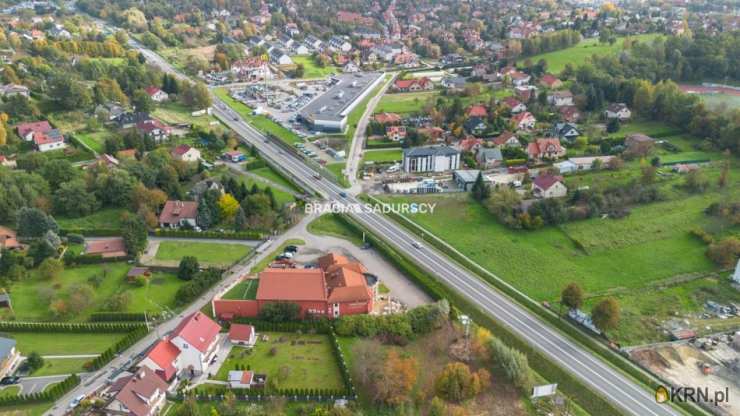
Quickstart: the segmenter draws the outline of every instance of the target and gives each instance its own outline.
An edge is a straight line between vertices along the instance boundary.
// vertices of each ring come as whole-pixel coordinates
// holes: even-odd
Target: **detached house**
[[[534,128],[536,123],[536,118],[529,112],[519,113],[514,115],[511,119],[512,123],[514,129],[521,130],[530,130]]]
[[[631,118],[631,112],[627,105],[623,103],[612,103],[606,108],[605,115],[607,119],[617,119],[621,121],[627,120]]]
[[[182,226],[194,227],[196,226],[196,222],[198,203],[194,201],[190,201],[169,200],[165,204],[159,217],[159,224],[161,228],[178,228]]]
[[[569,142],[573,142],[580,134],[580,133],[576,126],[570,123],[556,123],[551,130],[551,136],[560,138]]]
[[[172,131],[171,128],[160,121],[155,119],[147,119],[136,123],[136,130],[141,134],[152,139],[157,143],[161,142],[168,139]]]
[[[510,108],[512,114],[515,114],[523,112],[527,110],[527,106],[516,98],[511,96],[501,99],[502,104]]]
[[[36,122],[22,123],[17,125],[16,129],[19,136],[24,140],[33,142],[38,151],[43,152],[62,149],[66,147],[62,133],[57,129],[52,128],[48,121],[38,121]]]
[[[540,85],[546,88],[551,89],[556,89],[561,87],[563,83],[560,79],[551,74],[546,74],[541,77],[539,81]]]
[[[532,181],[532,191],[534,196],[540,198],[555,198],[567,196],[567,188],[563,183],[563,179],[561,176],[549,175],[539,175]]]
[[[517,148],[521,147],[521,144],[515,135],[511,132],[505,131],[491,141],[497,147]]]
[[[343,52],[349,52],[352,48],[351,43],[339,36],[334,36],[329,39],[328,43],[330,48],[336,51]]]
[[[557,107],[570,106],[574,106],[573,95],[569,90],[564,90],[562,91],[555,91],[551,93],[547,96],[548,103]]]
[[[390,140],[395,141],[399,141],[406,138],[407,135],[407,131],[405,126],[394,125],[390,125],[386,127],[386,135]]]
[[[560,140],[557,138],[540,138],[533,142],[530,142],[527,148],[528,158],[536,162],[540,162],[543,160],[553,160],[564,156],[567,150],[560,144]]]
[[[201,154],[200,150],[185,144],[176,146],[171,152],[171,156],[176,160],[186,162],[198,162],[201,158]]]
[[[165,381],[158,376],[150,369],[143,367],[136,371],[133,375],[121,377],[114,382],[106,392],[105,395],[111,395],[112,399],[105,408],[105,414],[116,415],[153,416],[158,415],[163,409],[166,402],[166,393],[169,386]]]
[[[510,72],[509,76],[513,85],[516,86],[522,86],[526,85],[530,82],[531,78],[531,76],[525,73],[519,71],[515,71],[511,73]]]
[[[400,80],[400,79],[395,81],[392,89],[397,92],[411,92],[416,91],[429,90],[433,89],[433,84],[431,80],[425,76],[421,78],[416,78],[412,79]]]
[[[153,101],[160,103],[165,101],[169,98],[168,94],[159,88],[154,86],[151,86],[146,88],[146,92],[150,97]]]

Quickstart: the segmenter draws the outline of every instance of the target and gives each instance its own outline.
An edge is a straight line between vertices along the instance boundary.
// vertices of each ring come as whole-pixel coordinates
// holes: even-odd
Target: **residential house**
[[[169,383],[174,379],[183,368],[179,359],[181,350],[171,342],[166,336],[156,342],[139,364],[139,366],[148,368],[153,371],[163,380]]]
[[[255,345],[256,341],[256,333],[255,329],[252,325],[232,323],[229,330],[228,337],[229,340],[233,345],[248,346],[250,347]]]
[[[397,92],[412,92],[417,91],[430,90],[434,87],[432,82],[429,78],[425,77],[420,78],[402,79],[395,80],[392,89]]]
[[[349,52],[352,48],[351,43],[347,40],[339,36],[334,35],[330,38],[328,42],[330,48],[335,51],[344,53]]]
[[[41,152],[62,149],[66,146],[63,136],[59,130],[52,128],[48,121],[38,121],[36,122],[21,123],[16,126],[16,131],[21,138],[27,141],[32,141],[37,150]]]
[[[114,102],[108,102],[106,103],[97,105],[94,111],[94,114],[99,117],[105,117],[109,121],[114,121],[124,113],[126,112],[125,108],[118,103]]]
[[[104,413],[110,415],[155,416],[162,411],[166,403],[166,393],[169,387],[167,383],[150,369],[141,366],[133,375],[121,377],[114,382],[105,393],[112,396],[112,400],[106,405]]]
[[[402,167],[405,173],[418,173],[431,172],[435,173],[448,171],[458,169],[460,164],[460,152],[447,146],[427,146],[423,147],[419,147],[403,149],[403,160]]]
[[[414,68],[419,66],[418,56],[411,52],[402,52],[397,54],[393,58],[393,64],[399,66],[403,68]]]
[[[352,61],[348,61],[342,68],[342,72],[347,73],[355,73],[360,71],[360,69],[358,65],[354,62]]]
[[[274,48],[269,51],[269,58],[272,63],[279,66],[284,65],[291,65],[294,63],[290,56],[282,49],[278,48]]]
[[[480,147],[476,154],[476,160],[482,169],[490,169],[498,167],[502,165],[504,160],[502,153],[500,148],[496,147],[492,148]]]
[[[248,57],[250,58],[241,59],[234,62],[231,66],[230,70],[238,79],[246,81],[258,81],[267,80],[272,78],[272,74],[266,62],[260,57]]]
[[[194,201],[190,201],[168,200],[165,204],[159,216],[159,224],[161,228],[170,228],[189,227],[193,228],[197,225],[196,220],[197,215],[198,203]]]
[[[296,36],[300,34],[300,31],[296,23],[290,22],[291,23],[287,23],[284,27],[284,31],[287,35],[292,37]]]
[[[206,371],[211,360],[218,354],[220,347],[219,338],[219,334],[221,327],[215,322],[202,312],[198,311],[186,317],[170,335],[169,340],[180,352],[178,359],[180,370],[191,376],[202,374]]]
[[[313,35],[309,34],[304,40],[304,44],[313,50],[320,51],[323,49],[323,41]]]
[[[481,147],[483,143],[483,139],[471,136],[467,136],[467,137],[459,141],[456,145],[458,149],[464,152],[476,151],[480,147]]]
[[[0,337],[0,378],[7,376],[14,372],[21,360],[20,354],[16,347],[16,340],[11,338]]]
[[[475,117],[484,118],[484,119],[488,117],[488,113],[486,108],[484,105],[478,104],[477,105],[473,105],[469,107],[466,111],[466,116],[469,117]]]
[[[539,138],[534,141],[529,143],[527,148],[527,152],[529,159],[536,162],[540,162],[544,160],[554,160],[564,156],[566,153],[565,147],[561,146],[559,138]]]
[[[395,141],[399,141],[405,139],[407,135],[407,131],[405,126],[394,125],[390,125],[386,127],[386,135],[390,140]]]
[[[504,131],[498,136],[493,139],[492,142],[496,147],[517,148],[521,148],[521,144],[518,139],[514,133],[508,131]]]
[[[0,86],[0,96],[7,98],[18,95],[24,96],[24,97],[28,98],[30,94],[29,88],[23,85],[17,84],[7,84]]]
[[[560,138],[561,140],[565,140],[571,144],[580,134],[580,133],[576,126],[570,123],[555,123],[552,127],[550,132],[551,136]]]
[[[581,114],[576,106],[563,106],[558,108],[559,113],[564,121],[570,123],[575,123],[581,120]]]
[[[152,100],[152,101],[160,103],[169,100],[169,95],[165,92],[159,88],[155,86],[148,86],[145,90]]]
[[[563,183],[563,177],[554,175],[544,174],[536,177],[532,183],[532,191],[534,196],[538,198],[557,198],[567,196],[567,188]]]
[[[534,86],[527,85],[518,86],[514,87],[514,96],[523,102],[530,102],[537,92],[537,88]]]
[[[171,152],[172,159],[185,162],[198,162],[201,158],[201,152],[197,149],[186,144],[176,146]]]
[[[606,108],[605,115],[607,119],[617,119],[621,121],[629,120],[631,117],[631,112],[627,105],[623,103],[612,103]]]
[[[137,122],[136,124],[136,130],[141,134],[152,139],[157,143],[167,140],[172,132],[171,128],[160,121],[156,119],[149,119]]]
[[[0,166],[11,169],[15,169],[17,166],[17,162],[15,159],[11,159],[4,155],[0,155]]]
[[[536,118],[529,112],[522,112],[512,116],[511,120],[514,130],[532,130],[535,126],[536,122]]]
[[[292,48],[293,55],[303,56],[312,54],[311,53],[311,49],[308,48],[305,43],[301,43],[295,42]]]
[[[574,106],[573,94],[569,90],[553,91],[547,97],[548,103],[557,107],[570,106]]]
[[[466,82],[465,77],[461,76],[450,76],[442,79],[440,84],[445,88],[449,90],[457,91],[461,91],[465,88]]]
[[[468,117],[463,123],[463,127],[465,131],[471,134],[478,136],[483,134],[488,128],[485,118],[475,116],[473,117]]]
[[[140,123],[151,119],[150,115],[145,112],[124,112],[114,119],[118,127],[124,129],[133,127]]]
[[[501,103],[506,107],[510,108],[512,114],[517,114],[523,112],[527,110],[527,106],[519,100],[512,96],[502,98]]]
[[[525,73],[519,71],[515,71],[507,75],[510,77],[511,81],[514,86],[523,86],[529,84],[530,80],[531,80],[531,76]]]
[[[546,74],[541,77],[539,81],[540,85],[545,88],[552,89],[556,89],[562,87],[562,81],[555,76],[551,74]]]
[[[109,238],[105,238],[90,240],[86,240],[84,252],[85,255],[92,255],[99,256],[103,258],[112,258],[125,257],[128,255],[123,237],[111,237]]]

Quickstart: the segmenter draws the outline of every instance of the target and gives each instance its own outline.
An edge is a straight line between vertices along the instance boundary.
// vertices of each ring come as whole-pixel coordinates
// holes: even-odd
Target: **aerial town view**
[[[124,415],[147,416],[740,416],[740,1],[727,0],[0,0],[0,416]]]

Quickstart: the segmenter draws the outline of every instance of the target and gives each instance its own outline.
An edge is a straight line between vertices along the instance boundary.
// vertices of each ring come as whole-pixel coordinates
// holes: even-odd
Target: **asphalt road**
[[[463,295],[486,312],[509,327],[516,334],[543,353],[547,357],[579,378],[587,385],[622,409],[625,413],[642,416],[657,415],[679,415],[671,406],[656,403],[653,395],[573,341],[563,335],[468,271],[462,268],[443,254],[430,247],[415,248],[416,237],[381,214],[373,213],[356,213],[351,215],[368,228],[387,240],[400,251],[409,254],[423,267]],[[320,194],[327,200],[347,204],[362,204],[353,195],[342,196],[346,191],[323,179],[314,179],[315,172],[300,159],[267,139],[243,120],[225,104],[216,99],[214,103],[214,114],[239,134],[244,141],[257,147],[261,154],[272,161],[294,178]]]

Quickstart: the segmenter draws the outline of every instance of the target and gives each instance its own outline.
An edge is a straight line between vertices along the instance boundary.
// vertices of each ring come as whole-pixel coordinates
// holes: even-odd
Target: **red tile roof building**
[[[539,138],[534,141],[529,143],[527,148],[527,152],[530,159],[536,161],[541,161],[545,159],[552,160],[559,158],[565,155],[566,149],[562,147],[558,138]]]
[[[395,81],[392,89],[399,92],[409,92],[414,91],[429,90],[433,89],[433,83],[429,78],[425,77],[416,78],[401,80],[400,79]]]
[[[121,377],[112,384],[107,393],[113,395],[113,399],[106,408],[105,414],[121,414],[137,416],[151,416],[159,414],[166,402],[166,393],[169,385],[159,377],[150,369],[143,367],[138,370],[135,374],[129,376]]]
[[[126,257],[127,255],[125,244],[123,238],[119,237],[113,237],[115,238],[110,238],[87,241],[85,245],[85,249],[84,254],[95,255],[99,255],[105,258]]]
[[[161,228],[178,228],[186,224],[192,227],[196,226],[196,219],[198,207],[198,203],[194,201],[190,201],[168,200],[165,204],[159,217],[159,223]]]

